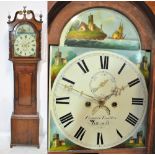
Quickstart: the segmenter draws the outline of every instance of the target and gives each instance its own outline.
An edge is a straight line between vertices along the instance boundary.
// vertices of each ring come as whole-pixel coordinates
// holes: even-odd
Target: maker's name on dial
[[[118,118],[114,116],[106,116],[98,117],[86,116],[85,119],[88,123],[94,126],[108,126],[109,125],[111,120],[115,120]]]

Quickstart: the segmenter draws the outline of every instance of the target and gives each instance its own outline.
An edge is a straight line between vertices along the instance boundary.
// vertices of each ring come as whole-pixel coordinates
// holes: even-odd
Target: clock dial
[[[14,43],[14,55],[17,56],[24,56],[22,57],[35,56],[36,54],[36,35],[33,29],[30,25],[26,24],[23,24],[19,26],[16,31],[16,35]]]
[[[122,56],[108,52],[98,51],[100,52],[93,52],[84,54],[75,58],[71,61],[61,70],[56,79],[53,86],[51,99],[52,105],[52,112],[53,118],[57,125],[67,138],[80,146],[92,149],[106,149],[120,144],[126,140],[135,133],[139,126],[142,122],[146,113],[148,96],[145,82],[143,76],[134,64]]]

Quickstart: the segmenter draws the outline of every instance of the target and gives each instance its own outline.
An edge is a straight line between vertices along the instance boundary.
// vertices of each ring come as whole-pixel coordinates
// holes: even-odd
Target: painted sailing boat
[[[117,40],[121,39],[124,39],[125,37],[124,33],[123,35],[124,28],[122,23],[121,22],[118,28],[112,35],[112,39],[119,39]]]

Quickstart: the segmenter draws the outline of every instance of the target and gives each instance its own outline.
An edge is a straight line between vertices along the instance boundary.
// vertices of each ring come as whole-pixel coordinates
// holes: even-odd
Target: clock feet
[[[12,146],[14,145],[10,144],[10,148],[14,147]]]

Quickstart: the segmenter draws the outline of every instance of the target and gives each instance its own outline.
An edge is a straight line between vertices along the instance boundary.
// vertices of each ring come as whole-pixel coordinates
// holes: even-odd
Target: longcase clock
[[[41,39],[42,19],[42,15],[40,15],[40,21],[36,20],[33,10],[26,10],[25,6],[24,9],[16,12],[13,20],[11,22],[11,15],[8,16],[9,34],[9,60],[13,62],[14,76],[14,110],[11,117],[11,147],[17,145],[33,145],[39,147],[39,114],[37,111],[37,65],[41,57]]]

